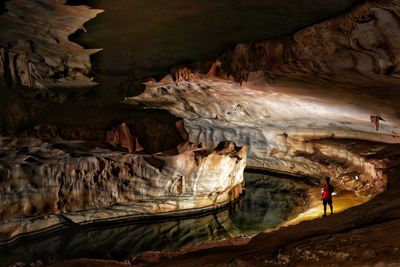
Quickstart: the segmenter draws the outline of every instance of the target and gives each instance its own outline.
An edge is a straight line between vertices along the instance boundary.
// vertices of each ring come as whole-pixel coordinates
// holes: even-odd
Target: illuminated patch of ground
[[[301,213],[293,219],[286,222],[276,228],[267,230],[266,232],[270,232],[284,226],[294,225],[299,223],[303,221],[310,220],[317,218],[322,217],[323,213],[323,207],[321,199],[320,201],[321,193],[321,188],[314,188],[310,190],[310,207],[305,211]],[[333,197],[333,208],[334,214],[341,212],[352,207],[360,205],[370,200],[370,198],[363,198],[356,196],[353,192],[347,191],[341,191],[336,193],[338,194]],[[327,219],[329,219],[330,213],[329,205],[327,208]]]

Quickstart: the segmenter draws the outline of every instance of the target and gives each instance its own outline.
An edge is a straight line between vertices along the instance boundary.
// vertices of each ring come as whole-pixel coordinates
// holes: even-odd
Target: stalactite
[[[90,76],[90,55],[100,50],[96,49],[85,49],[69,41],[68,36],[82,27],[82,23],[93,18],[102,11],[82,6],[76,7],[63,5],[67,1],[36,1],[15,0],[6,2],[7,12],[0,17],[0,23],[2,27],[0,34],[1,63],[0,68],[8,86],[21,86],[40,88],[61,87],[85,87],[97,85]],[[17,20],[20,15],[25,20]],[[47,22],[42,21],[47,18]]]

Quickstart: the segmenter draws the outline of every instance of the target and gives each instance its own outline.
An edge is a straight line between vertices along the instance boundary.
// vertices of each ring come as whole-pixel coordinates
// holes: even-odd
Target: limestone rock
[[[76,220],[81,221],[118,217],[121,212],[99,212],[110,207],[126,207],[123,216],[129,215],[129,210],[135,209],[135,215],[139,210],[151,214],[215,207],[235,199],[240,195],[244,169],[246,165],[246,147],[239,148],[230,143],[225,151],[215,150],[210,151],[186,143],[187,149],[183,150],[179,154],[175,151],[150,155],[127,153],[98,148],[88,150],[81,141],[61,141],[54,143],[47,143],[33,138],[19,139],[1,138],[0,143],[0,205],[1,228],[10,228],[14,218],[50,214],[68,214],[72,212],[83,212],[82,218],[75,216]],[[19,233],[24,230],[19,228],[12,233]],[[91,215],[90,210],[98,211]],[[89,212],[87,218],[84,211]],[[23,227],[28,230],[33,227]]]
[[[277,75],[289,75],[312,76],[339,83],[369,86],[394,85],[399,85],[399,54],[397,44],[399,40],[400,28],[398,21],[400,14],[400,1],[392,1],[380,0],[378,1],[366,1],[349,12],[341,16],[314,25],[297,32],[291,36],[275,40],[270,40],[247,44],[239,44],[232,50],[226,52],[217,58],[211,68],[204,69],[205,64],[209,66],[210,61],[172,68],[171,73],[176,81],[190,80],[191,76],[199,73],[226,76],[231,76],[240,84],[247,81],[251,72],[262,71],[268,77],[272,78]]]
[[[380,120],[381,121],[386,121],[378,115],[372,115],[370,116],[371,126],[375,128],[377,132],[379,129]]]
[[[120,147],[125,148],[127,149],[129,153],[141,151],[143,150],[143,148],[139,143],[137,137],[133,136],[131,136],[129,128],[126,123],[123,123],[116,127],[106,133],[106,142],[115,147]]]
[[[391,183],[388,190],[364,204],[335,215],[303,222],[289,227],[283,227],[276,231],[259,234],[248,243],[242,244],[233,243],[228,245],[219,245],[215,243],[211,243],[204,246],[195,246],[180,250],[168,251],[159,253],[157,262],[148,262],[160,266],[198,265],[206,262],[209,266],[218,265],[228,265],[240,254],[240,259],[248,265],[273,266],[289,265],[308,266],[369,266],[372,262],[379,266],[399,266],[399,247],[398,236],[400,232],[398,227],[400,215],[400,207],[398,196],[400,192],[399,181],[400,173],[399,162],[396,157],[393,163],[396,167],[391,170]],[[146,263],[146,255],[142,256],[140,263]]]
[[[176,115],[184,118],[185,126],[191,142],[196,143],[204,142],[206,147],[210,148],[225,140],[231,140],[238,144],[248,145],[248,166],[266,168],[277,171],[320,178],[330,174],[342,189],[354,190],[361,195],[373,195],[385,190],[386,179],[381,164],[369,159],[355,151],[353,146],[339,145],[344,139],[351,140],[365,140],[390,143],[396,143],[400,140],[399,136],[392,133],[400,126],[400,120],[392,117],[390,124],[381,123],[380,132],[370,127],[369,114],[363,110],[365,117],[363,122],[358,110],[349,104],[346,109],[338,109],[336,104],[328,100],[317,100],[306,97],[297,98],[296,93],[302,93],[302,88],[293,93],[288,92],[278,86],[268,85],[263,90],[252,81],[241,87],[230,82],[199,76],[189,81],[177,84],[170,82],[150,83],[144,93],[134,99],[167,102],[175,103],[164,107]],[[363,183],[354,183],[353,179],[356,174],[363,178]],[[347,93],[351,100],[361,97]],[[168,88],[168,94],[161,92],[160,87]],[[364,154],[371,147],[365,146]]]
[[[173,68],[171,74],[158,82],[152,81],[147,82],[145,92],[131,99],[148,103],[154,107],[166,109],[176,116],[182,117],[191,142],[203,143],[210,148],[225,140],[230,140],[239,145],[244,144],[248,146],[248,165],[272,170],[321,178],[327,175],[333,176],[339,186],[356,192],[361,195],[374,195],[385,190],[387,180],[381,163],[370,159],[365,154],[361,155],[351,146],[344,145],[341,141],[361,140],[391,144],[400,143],[400,125],[398,87],[400,83],[398,71],[400,61],[397,45],[400,28],[397,22],[400,16],[400,2],[380,0],[365,2],[345,15],[310,26],[286,38],[238,45],[232,50],[224,53],[213,61],[206,61]],[[380,114],[379,130],[374,118],[374,129],[370,125],[371,114]],[[361,183],[353,182],[356,175],[363,177]]]
[[[69,35],[82,28],[85,22],[95,17],[102,10],[91,9],[85,6],[70,6],[64,5],[66,1],[55,1],[47,0],[41,1],[11,0],[5,2],[5,13],[0,16],[0,23],[2,27],[0,34],[0,74],[4,76],[7,85],[19,85],[38,88],[61,87],[80,87],[97,85],[90,77],[90,55],[100,50],[97,49],[85,49],[67,39]]]

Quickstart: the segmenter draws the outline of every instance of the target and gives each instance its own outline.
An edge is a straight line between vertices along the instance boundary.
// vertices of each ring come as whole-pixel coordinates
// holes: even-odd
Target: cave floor
[[[274,229],[269,229],[265,232],[270,232],[278,228],[291,225],[295,225],[303,221],[311,220],[322,217],[323,210],[320,199],[321,193],[319,188],[313,188],[309,191],[311,200],[309,208],[303,212],[299,214],[294,218],[286,222]],[[347,191],[342,191],[333,197],[333,206],[335,214],[346,210],[352,207],[358,206],[370,200],[370,198],[365,198],[357,197],[353,192]],[[327,206],[327,215],[330,216],[329,206]]]
[[[392,167],[389,172],[389,181],[388,190],[370,200],[358,198],[351,192],[338,192],[334,199],[335,215],[322,218],[322,207],[319,200],[320,188],[312,188],[309,211],[301,213],[292,220],[280,225],[280,229],[268,233],[260,234],[251,239],[243,237],[205,243],[189,247],[165,251],[149,251],[124,261],[109,261],[90,259],[77,259],[57,263],[53,266],[128,266],[237,266],[396,266],[400,263],[399,258],[400,242],[397,237],[400,232],[400,204],[397,200],[400,189],[400,167]],[[356,206],[350,208],[351,204]]]
[[[320,188],[312,190],[309,210],[301,214],[296,218],[279,226],[285,226],[276,231],[260,234],[253,238],[237,236],[220,241],[216,241],[185,246],[177,246],[169,250],[155,250],[128,257],[119,257],[120,262],[90,259],[82,259],[93,255],[87,254],[81,254],[81,260],[72,260],[56,263],[55,266],[107,266],[128,265],[141,266],[145,265],[178,266],[202,265],[207,266],[261,266],[300,266],[309,265],[319,266],[323,265],[340,266],[353,265],[351,266],[382,264],[386,266],[390,264],[398,265],[400,243],[397,239],[398,229],[396,228],[400,221],[400,203],[398,202],[400,173],[399,162],[394,161],[399,158],[398,146],[392,145],[386,149],[378,151],[375,156],[388,159],[389,173],[389,178],[388,190],[369,201],[365,199],[358,199],[348,192],[339,192],[334,200],[335,214],[321,219],[322,207],[319,200]],[[358,205],[340,213],[342,209],[347,208],[351,205]],[[107,236],[98,236],[98,240],[107,240]],[[60,242],[60,246],[67,250],[66,243]],[[96,253],[113,253],[105,250]],[[368,150],[374,150],[367,143]],[[129,250],[134,246],[124,246]],[[159,237],[157,231],[153,236]],[[253,207],[255,212],[260,209]],[[76,249],[73,243],[71,249]],[[265,195],[261,191],[258,195]]]
[[[161,253],[146,253],[138,257],[135,262],[139,266],[145,265],[170,266],[287,266],[400,266],[400,241],[397,237],[400,233],[400,203],[397,198],[400,193],[400,168],[398,164],[389,170],[389,178],[388,190],[375,197],[370,201],[332,216],[306,221],[268,233],[258,235],[249,242],[237,240],[231,240],[214,247],[207,248],[203,246],[199,248]]]

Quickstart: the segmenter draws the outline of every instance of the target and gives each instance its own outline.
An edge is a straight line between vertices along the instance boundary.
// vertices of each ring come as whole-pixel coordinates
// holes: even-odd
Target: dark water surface
[[[211,213],[203,216],[179,219],[170,219],[169,221],[147,222],[124,225],[110,225],[98,227],[85,227],[75,226],[55,233],[27,239],[20,239],[7,246],[0,247],[0,266],[7,266],[18,261],[28,263],[39,260],[45,263],[49,263],[67,259],[80,258],[90,258],[123,260],[131,257],[140,252],[151,250],[159,250],[179,248],[213,240],[222,240],[245,235],[253,235],[275,226],[285,221],[288,217],[301,210],[306,201],[306,191],[310,186],[290,179],[279,178],[264,174],[245,172],[246,190],[245,195],[239,200],[237,204],[217,213]]]

